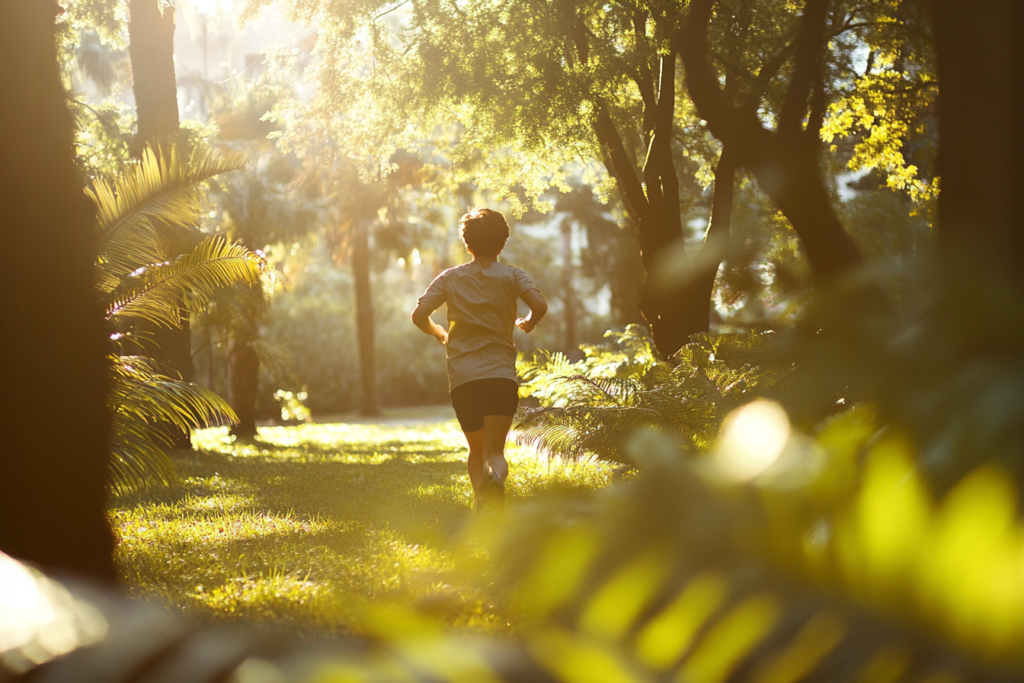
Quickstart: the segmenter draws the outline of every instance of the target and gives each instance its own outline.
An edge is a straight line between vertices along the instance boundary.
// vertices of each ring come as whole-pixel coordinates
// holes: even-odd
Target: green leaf
[[[173,261],[142,267],[112,292],[106,303],[106,316],[109,321],[126,317],[146,320],[164,327],[180,327],[183,303],[191,309],[196,309],[207,303],[217,290],[237,283],[258,284],[265,265],[263,258],[241,245],[227,243],[222,237],[211,237],[199,244],[192,253],[181,256]]]
[[[165,374],[152,359],[144,356],[110,356],[113,386],[108,399],[114,418],[111,442],[112,458],[112,485],[119,491],[129,490],[154,481],[169,485],[175,481],[174,471],[165,449],[173,445],[173,430],[186,431],[237,422],[235,414],[224,399],[208,389]]]
[[[101,291],[110,291],[116,284],[116,280],[147,264],[163,261],[165,257],[155,227],[155,223],[164,222],[192,228],[197,224],[204,201],[203,184],[214,176],[243,168],[248,157],[236,152],[217,152],[204,148],[197,148],[188,159],[183,159],[177,147],[172,146],[167,153],[147,148],[138,163],[128,166],[120,178],[109,180],[97,179],[84,191],[97,204],[99,236],[96,245]]]

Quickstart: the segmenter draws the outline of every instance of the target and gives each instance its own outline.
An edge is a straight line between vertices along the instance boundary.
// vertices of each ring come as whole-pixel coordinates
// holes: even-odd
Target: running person
[[[474,208],[460,219],[460,235],[473,261],[444,271],[428,287],[412,313],[412,322],[446,346],[447,366],[451,401],[469,446],[468,471],[478,502],[502,504],[508,468],[504,455],[504,446],[518,403],[518,381],[515,367],[516,355],[512,333],[516,326],[529,334],[547,311],[547,303],[523,270],[496,261],[509,236],[509,228],[502,214],[487,208]],[[430,314],[447,302],[448,330],[431,320]],[[517,299],[522,299],[531,310],[525,318],[517,318]]]

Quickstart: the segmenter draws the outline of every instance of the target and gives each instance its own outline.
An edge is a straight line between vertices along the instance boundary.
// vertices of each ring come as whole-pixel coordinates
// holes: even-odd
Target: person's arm
[[[435,337],[441,344],[447,344],[448,340],[448,332],[444,328],[433,321],[430,317],[431,312],[420,302],[412,312],[411,317],[414,324],[425,333]]]
[[[548,306],[546,301],[537,289],[529,289],[521,294],[520,298],[527,304],[530,309],[530,313],[525,317],[516,320],[516,325],[526,333],[530,333],[544,316],[548,310]]]

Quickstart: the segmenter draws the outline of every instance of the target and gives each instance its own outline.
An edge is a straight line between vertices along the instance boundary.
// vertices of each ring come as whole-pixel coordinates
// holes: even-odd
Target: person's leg
[[[509,415],[484,415],[484,428],[480,431],[483,459],[481,473],[481,478],[485,472],[490,472],[503,482],[508,478],[508,466],[504,456],[504,449],[508,433],[512,425],[513,417]]]
[[[480,429],[473,432],[464,432],[468,444],[469,450],[467,465],[469,475],[474,492],[478,497],[480,494],[480,485],[484,476],[484,460],[483,456],[484,450],[484,439],[485,429]]]
[[[484,422],[482,410],[483,406],[480,397],[480,384],[477,380],[459,386],[451,391],[452,404],[458,420],[466,438],[469,451],[467,461],[467,469],[475,495],[479,497],[481,493],[481,484],[485,475],[483,438],[484,434]]]

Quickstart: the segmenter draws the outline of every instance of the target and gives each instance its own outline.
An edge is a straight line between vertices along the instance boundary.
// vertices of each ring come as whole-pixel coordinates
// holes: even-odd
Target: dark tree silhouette
[[[106,403],[106,347],[102,318],[93,278],[95,208],[84,195],[73,157],[73,127],[59,73],[53,19],[61,10],[53,0],[4,0],[0,5],[0,115],[0,209],[9,285],[0,289],[0,308],[3,312],[3,349],[0,355],[6,400],[0,415],[4,440],[0,464],[0,550],[49,569],[70,570],[106,581],[116,578],[112,561],[113,539],[105,514],[105,484],[108,472],[110,416]]]
[[[982,276],[996,289],[1011,285],[1018,300],[1024,292],[1024,129],[1019,119],[1024,106],[1024,3],[1014,0],[992,0],[981,12],[954,0],[932,0],[934,25],[939,57],[938,70],[941,91],[939,124],[940,140],[939,169],[942,186],[939,198],[941,248],[946,269],[972,279]]]
[[[826,284],[850,273],[862,265],[863,259],[835,212],[819,162],[819,131],[827,100],[824,94],[822,73],[825,50],[828,0],[807,0],[794,48],[794,67],[780,114],[777,130],[770,130],[763,125],[755,108],[735,106],[729,102],[708,59],[708,26],[716,0],[695,0],[676,42],[685,66],[687,86],[691,99],[710,130],[736,157],[736,163],[746,168],[798,233],[816,280]]]

